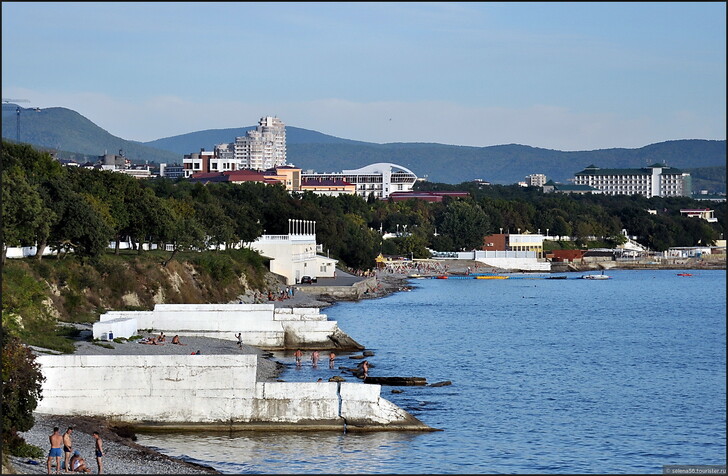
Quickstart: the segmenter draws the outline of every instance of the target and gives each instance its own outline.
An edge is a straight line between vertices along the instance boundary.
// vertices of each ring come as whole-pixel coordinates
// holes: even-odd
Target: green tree
[[[438,229],[441,233],[450,237],[456,250],[463,250],[480,249],[482,246],[483,238],[489,231],[490,223],[484,212],[476,205],[471,202],[460,200],[453,200],[447,205]]]
[[[2,422],[3,446],[12,454],[23,441],[17,433],[30,430],[35,422],[33,413],[42,397],[42,384],[45,379],[41,373],[40,364],[36,361],[31,349],[21,342],[18,337],[4,335],[2,349],[2,377],[3,381],[2,396]]]
[[[22,170],[15,166],[7,170],[2,170],[2,217],[3,221],[2,232],[2,262],[5,263],[7,246],[35,246],[39,240],[43,240],[49,232],[48,216],[51,212],[45,208],[43,201],[37,189],[29,184]]]

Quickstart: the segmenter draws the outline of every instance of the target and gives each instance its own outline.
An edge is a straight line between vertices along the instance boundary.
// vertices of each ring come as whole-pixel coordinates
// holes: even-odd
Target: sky
[[[262,116],[278,116],[285,124],[343,138],[377,143],[424,142],[480,147],[513,143],[557,150],[592,150],[617,147],[637,148],[658,142],[682,139],[726,140],[726,2],[613,2],[469,2],[425,3],[375,2],[89,2],[2,2],[2,98],[29,100],[21,107],[64,107],[76,111],[116,137],[144,142],[202,130],[256,126]]]

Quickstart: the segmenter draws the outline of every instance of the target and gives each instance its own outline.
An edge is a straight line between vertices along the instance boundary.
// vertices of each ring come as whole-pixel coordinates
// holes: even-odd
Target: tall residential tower
[[[257,170],[263,170],[286,165],[286,139],[285,124],[276,117],[267,116],[260,119],[259,124],[255,130],[247,131],[246,136],[236,138],[233,146],[234,150],[234,159],[241,168]]]

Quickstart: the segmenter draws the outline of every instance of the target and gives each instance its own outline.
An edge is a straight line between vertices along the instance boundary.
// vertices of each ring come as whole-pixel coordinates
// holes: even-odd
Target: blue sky
[[[112,134],[130,140],[147,141],[201,130],[253,126],[261,116],[276,115],[286,124],[344,138],[372,142],[433,142],[456,145],[485,146],[514,143],[559,150],[588,150],[616,147],[634,148],[670,139],[726,139],[726,2],[571,3],[483,2],[445,3],[188,2],[170,3],[121,2],[75,3],[2,2],[2,98],[28,99],[27,107],[65,107],[77,111]]]

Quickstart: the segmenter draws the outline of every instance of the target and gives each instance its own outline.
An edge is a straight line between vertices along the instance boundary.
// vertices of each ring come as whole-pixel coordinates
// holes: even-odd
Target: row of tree
[[[315,220],[317,238],[329,255],[354,268],[370,268],[379,253],[428,258],[430,249],[441,251],[480,249],[485,235],[502,232],[538,232],[575,237],[582,246],[593,236],[618,244],[623,228],[645,245],[657,251],[673,246],[709,244],[722,237],[724,225],[681,216],[679,209],[705,207],[691,198],[647,198],[639,196],[573,196],[543,193],[538,187],[486,186],[470,183],[456,185],[423,182],[415,187],[424,190],[467,190],[471,196],[435,203],[413,200],[398,202],[347,195],[334,197],[305,193],[289,194],[283,187],[252,183],[234,184],[224,183],[204,184],[168,179],[139,180],[123,174],[106,171],[61,167],[57,161],[25,144],[2,143],[3,220],[3,261],[7,246],[38,246],[38,259],[49,246],[62,256],[70,252],[82,259],[94,259],[104,252],[110,242],[120,243],[129,237],[141,254],[143,243],[172,244],[171,259],[176,252],[221,246],[236,247],[263,234],[287,234],[289,219]],[[390,232],[407,231],[397,238],[383,241],[380,231]],[[725,216],[725,203],[715,204],[719,218]]]

